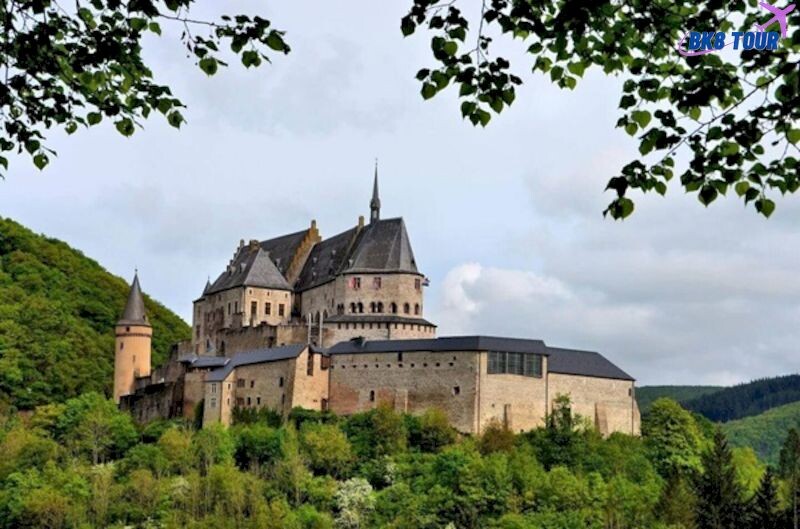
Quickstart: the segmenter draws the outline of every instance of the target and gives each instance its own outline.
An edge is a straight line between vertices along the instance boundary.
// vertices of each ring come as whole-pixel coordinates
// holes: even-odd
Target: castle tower
[[[378,185],[378,172],[377,161],[376,159],[375,168],[373,190],[372,198],[370,204],[370,223],[380,220],[380,210],[381,204],[379,196]]]
[[[120,320],[116,323],[115,330],[116,341],[115,346],[114,385],[113,393],[115,402],[120,402],[120,397],[134,392],[136,378],[149,376],[151,371],[151,348],[152,328],[145,313],[144,303],[137,273],[135,274],[125,309]]]

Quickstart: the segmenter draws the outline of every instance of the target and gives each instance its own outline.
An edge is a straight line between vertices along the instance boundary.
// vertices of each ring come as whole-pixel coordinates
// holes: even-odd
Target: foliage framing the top
[[[731,62],[716,54],[681,58],[675,46],[688,31],[748,31],[773,15],[751,0],[697,2],[692,0],[560,0],[483,0],[479,2],[416,0],[400,25],[404,36],[423,26],[435,33],[430,42],[436,66],[418,71],[422,96],[427,100],[451,85],[458,86],[462,115],[476,125],[487,126],[492,116],[513,103],[521,78],[512,73],[510,62],[502,57],[491,58],[492,29],[509,39],[520,39],[530,55],[533,73],[547,74],[560,88],[574,89],[585,72],[594,67],[609,75],[623,75],[618,126],[637,139],[641,158],[630,161],[606,185],[618,195],[604,212],[619,220],[633,213],[634,205],[628,193],[631,189],[666,194],[667,184],[677,173],[686,192],[696,193],[700,202],[706,206],[731,189],[767,218],[776,207],[769,194],[796,192],[800,184],[797,155],[800,151],[800,9],[788,16],[788,34],[774,51],[744,50]],[[458,5],[473,14],[477,23],[472,26]],[[778,30],[777,24],[765,29]]]
[[[110,274],[97,263],[62,242],[36,234],[13,221],[0,217],[0,401],[25,409],[42,404],[66,399],[87,391],[110,392],[114,357],[114,325],[125,307],[129,286],[125,281]],[[158,303],[145,296],[145,304],[153,329],[153,363],[158,366],[168,355],[172,344],[190,336],[189,327],[176,315]]]

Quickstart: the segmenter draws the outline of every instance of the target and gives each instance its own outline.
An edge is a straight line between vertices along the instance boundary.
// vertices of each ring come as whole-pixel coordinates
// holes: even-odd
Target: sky
[[[187,57],[179,41],[180,28],[164,23],[164,37],[147,40],[144,52],[158,80],[169,84],[186,105],[187,124],[179,131],[154,118],[128,139],[106,124],[68,136],[53,130],[48,137],[59,156],[41,173],[27,159],[13,159],[10,174],[0,184],[0,214],[79,249],[117,275],[130,279],[137,267],[145,291],[188,320],[208,277],[219,275],[241,240],[264,239],[306,228],[315,218],[324,237],[340,233],[368,214],[375,158],[379,159],[382,216],[405,218],[419,268],[432,280],[426,292],[425,317],[439,325],[438,335],[489,334],[542,339],[550,345],[600,351],[637,379],[639,384],[730,384],[797,371],[800,312],[800,205],[797,197],[782,197],[772,218],[767,221],[733,197],[704,208],[675,181],[666,196],[636,196],[637,212],[622,223],[601,216],[611,196],[603,191],[608,178],[637,155],[636,143],[615,126],[621,81],[590,70],[574,91],[563,91],[530,70],[530,61],[513,48],[504,51],[525,81],[513,106],[482,130],[462,121],[454,92],[423,101],[414,74],[431,63],[428,36],[402,37],[398,24],[411,2],[327,2],[299,0],[266,7],[257,2],[226,2],[229,12],[259,12],[287,33],[292,52],[257,70],[233,65],[209,79]],[[214,15],[197,9],[193,17]]]

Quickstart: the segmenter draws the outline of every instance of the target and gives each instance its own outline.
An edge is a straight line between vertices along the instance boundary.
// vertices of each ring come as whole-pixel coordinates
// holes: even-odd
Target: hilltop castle
[[[517,431],[542,425],[557,395],[570,395],[574,412],[591,419],[601,433],[622,432],[638,436],[640,424],[633,378],[597,353],[549,347],[541,340],[472,336],[436,338],[436,326],[423,317],[423,292],[429,281],[418,269],[403,218],[382,219],[376,170],[368,223],[361,216],[354,227],[327,239],[321,237],[314,220],[306,230],[263,241],[241,241],[227,267],[212,284],[210,280],[194,304],[191,342],[177,344],[167,364],[151,371],[150,356],[152,329],[145,313],[138,275],[134,277],[127,304],[116,330],[114,398],[140,421],[171,417],[191,417],[202,402],[203,423],[230,423],[234,408],[269,408],[286,415],[294,406],[349,415],[385,403],[402,412],[417,413],[434,406],[445,411],[454,427],[465,433],[480,433],[488,422],[496,420]]]

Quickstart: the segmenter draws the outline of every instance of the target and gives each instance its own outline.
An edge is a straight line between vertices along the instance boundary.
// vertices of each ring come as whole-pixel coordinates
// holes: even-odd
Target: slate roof
[[[394,218],[375,221],[364,227],[354,248],[344,271],[351,272],[400,272],[419,273],[416,264],[403,218]]]
[[[231,359],[226,357],[212,356],[199,356],[194,354],[190,354],[179,358],[178,357],[178,362],[190,364],[194,368],[204,368],[225,366],[224,365]]]
[[[225,270],[211,286],[203,293],[206,295],[237,287],[249,286],[287,290],[291,290],[291,287],[270,258],[270,254],[260,246],[253,247],[245,245],[237,254],[233,261],[231,271]]]
[[[122,315],[117,325],[141,325],[150,326],[145,309],[144,302],[138,277],[138,274],[135,274],[129,293],[128,299]]]
[[[486,351],[490,350],[547,354],[547,348],[543,341],[537,340],[484,336],[457,336],[426,339],[392,340],[370,340],[360,341],[356,339],[341,342],[328,349],[330,355],[341,354],[426,351],[437,352],[466,351]]]
[[[247,365],[256,364],[295,358],[308,346],[304,344],[297,344],[271,348],[266,348],[235,354],[222,368],[211,371],[206,377],[206,382],[221,382],[237,367]]]
[[[297,290],[302,291],[325,283],[332,280],[341,273],[400,272],[419,274],[404,221],[401,217],[375,221],[365,226],[359,232],[357,226],[318,243],[312,250],[295,286]]]
[[[548,371],[554,373],[616,379],[633,381],[633,378],[599,353],[590,351],[585,351],[551,347],[547,347],[549,355],[548,362]]]

